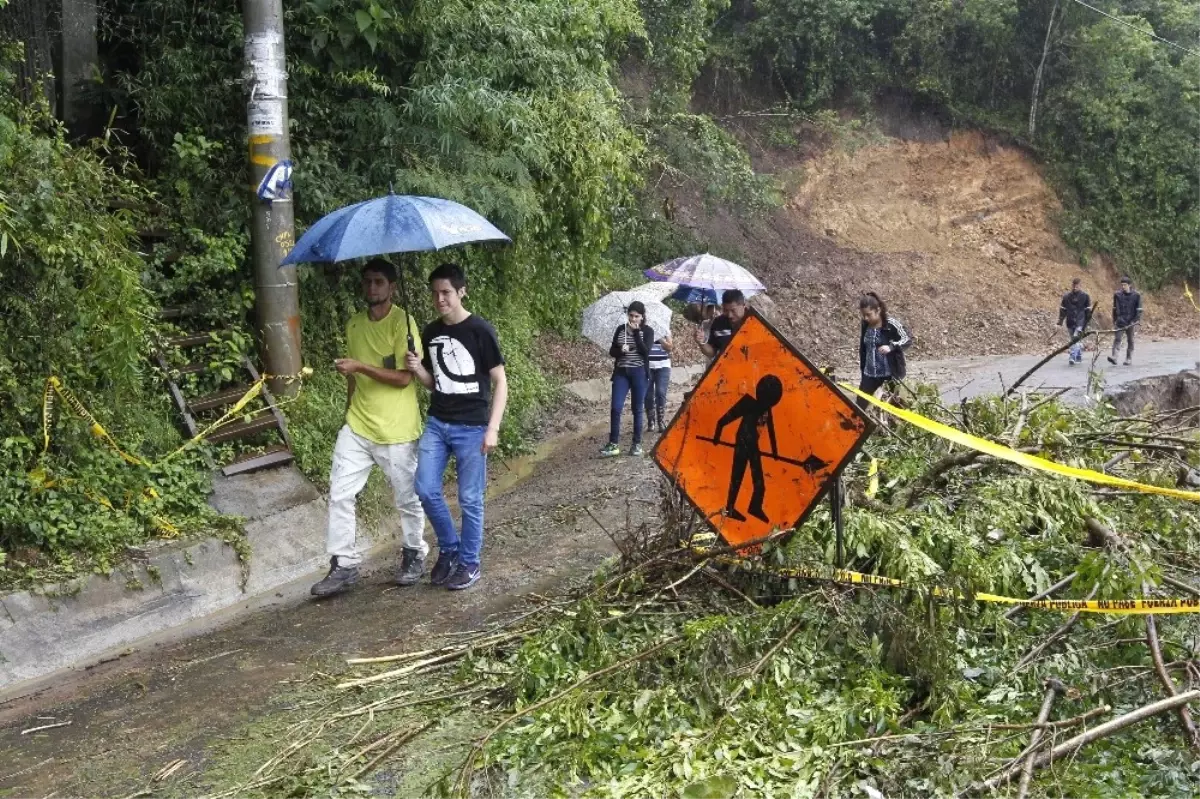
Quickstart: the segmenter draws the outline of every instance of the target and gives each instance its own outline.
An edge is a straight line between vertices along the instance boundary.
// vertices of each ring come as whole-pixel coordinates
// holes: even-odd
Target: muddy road
[[[150,776],[173,760],[187,760],[186,773],[202,770],[210,745],[235,734],[241,726],[271,711],[271,699],[282,690],[350,657],[414,649],[445,633],[476,628],[529,595],[560,589],[564,582],[583,578],[616,551],[610,538],[588,511],[612,534],[654,518],[658,509],[658,471],[649,458],[598,458],[599,440],[607,428],[589,425],[534,466],[521,482],[489,502],[483,580],[473,589],[455,594],[423,583],[410,589],[393,586],[391,562],[374,562],[364,582],[349,594],[318,602],[307,599],[310,578],[288,586],[257,612],[200,636],[145,648],[35,694],[0,705],[0,796],[125,795],[145,785]],[[70,724],[23,735],[25,729],[66,722]]]

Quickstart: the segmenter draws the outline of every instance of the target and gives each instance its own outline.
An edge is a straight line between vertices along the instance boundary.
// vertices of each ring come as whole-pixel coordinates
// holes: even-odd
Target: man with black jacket
[[[1068,335],[1072,338],[1079,336],[1086,326],[1090,313],[1091,301],[1089,296],[1081,287],[1081,278],[1073,278],[1071,290],[1063,295],[1061,302],[1058,324],[1065,324]],[[1078,341],[1069,349],[1069,365],[1073,366],[1082,362],[1083,345],[1082,341]]]
[[[1139,293],[1132,288],[1132,279],[1128,276],[1122,276],[1120,290],[1115,293],[1113,299],[1113,325],[1116,330],[1112,352],[1108,359],[1111,364],[1117,364],[1117,357],[1123,335],[1127,340],[1125,366],[1131,365],[1134,348],[1134,327],[1140,322],[1142,313],[1142,301]]]

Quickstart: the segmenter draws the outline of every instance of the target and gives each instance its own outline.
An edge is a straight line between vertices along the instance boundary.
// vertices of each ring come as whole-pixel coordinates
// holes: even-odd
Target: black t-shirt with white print
[[[714,348],[714,357],[721,354],[730,342],[734,332],[733,322],[726,316],[722,314],[713,319],[709,331],[708,344]]]
[[[424,350],[423,363],[434,379],[429,415],[444,422],[471,425],[486,425],[489,420],[489,406],[491,394],[490,370],[504,364],[496,332],[491,324],[476,315],[470,315],[461,322],[450,326],[439,319],[426,326],[422,335]]]

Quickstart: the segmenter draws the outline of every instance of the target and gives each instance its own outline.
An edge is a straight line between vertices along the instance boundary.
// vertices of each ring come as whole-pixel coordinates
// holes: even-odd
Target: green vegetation
[[[909,0],[761,0],[732,4],[722,0],[502,0],[466,1],[309,0],[286,4],[297,218],[303,226],[331,209],[387,190],[447,196],[475,207],[514,236],[515,247],[469,247],[451,254],[404,257],[414,309],[428,319],[420,276],[444,256],[462,260],[472,276],[471,307],[498,323],[512,374],[511,421],[501,443],[508,452],[525,446],[531,422],[555,395],[531,357],[540,330],[572,330],[579,309],[602,290],[636,280],[636,269],[699,246],[672,221],[655,189],[671,185],[746,215],[766,212],[780,200],[776,178],[755,173],[738,142],[701,108],[712,106],[802,114],[826,127],[847,107],[869,117],[877,97],[900,94],[914,110],[1008,133],[1040,153],[1065,198],[1064,233],[1076,248],[1106,253],[1150,283],[1180,275],[1191,265],[1200,225],[1197,197],[1197,59],[1065,0]],[[70,143],[43,105],[22,103],[7,65],[0,86],[0,327],[5,345],[0,354],[0,563],[0,584],[47,569],[107,568],[122,551],[159,535],[157,515],[186,532],[211,529],[202,460],[185,457],[148,471],[123,464],[76,424],[59,423],[44,471],[55,485],[27,479],[39,464],[42,384],[57,373],[125,446],[151,461],[179,445],[173,411],[145,357],[164,326],[151,313],[158,305],[196,304],[212,328],[246,327],[253,300],[248,260],[241,16],[233,1],[107,0],[101,3],[101,69],[89,90],[110,123],[99,141]],[[328,364],[342,350],[341,329],[357,302],[356,268],[344,265],[301,269],[305,356],[318,373],[305,398],[289,408],[303,469],[323,481],[330,437],[341,414],[342,391]],[[1198,34],[1197,0],[1124,0],[1104,6],[1130,23],[1186,45]],[[232,373],[251,340],[233,335],[204,350],[215,374]],[[141,259],[134,231],[147,225],[167,232],[166,242]],[[1036,132],[1029,133],[1029,102],[1041,71]],[[158,501],[125,504],[148,486],[158,489]],[[21,53],[9,47],[3,64],[14,65]],[[114,497],[112,511],[88,496]]]
[[[907,591],[779,579],[714,564],[710,573],[677,545],[694,523],[666,489],[660,525],[626,534],[621,559],[580,589],[572,601],[545,601],[513,611],[512,621],[426,651],[347,669],[329,662],[298,692],[280,699],[289,709],[247,730],[248,742],[230,746],[199,779],[176,790],[219,789],[242,795],[338,796],[403,784],[402,794],[457,795],[467,785],[475,796],[954,796],[993,775],[1026,747],[1049,677],[1066,684],[1049,718],[1065,724],[1046,736],[1058,744],[1088,727],[1156,701],[1165,695],[1152,663],[1145,616],[1082,615],[1066,635],[1053,636],[1071,614],[1037,609],[1006,618],[1004,605],[934,598],[933,586],[1026,597],[1076,573],[1058,598],[1129,598],[1199,570],[1200,507],[1173,499],[1103,490],[982,457],[970,463],[942,440],[910,427],[896,426],[869,441],[865,455],[849,471],[846,540],[848,568],[905,580]],[[1165,714],[1089,745],[1035,775],[1032,796],[1191,796],[1200,767],[1175,714]],[[1093,465],[1109,460],[1123,445],[1105,442],[1167,436],[1180,415],[1122,422],[1110,409],[1084,410],[1025,400],[974,400],[963,409],[975,435],[1035,449],[1061,462]],[[827,507],[821,507],[790,541],[765,552],[766,563],[828,569],[834,561],[834,535]],[[1182,692],[1191,682],[1200,617],[1158,616],[1155,628],[1165,663]],[[1143,451],[1114,471],[1153,484],[1176,485],[1174,456]],[[960,421],[925,388],[914,403],[919,412],[947,422]],[[866,497],[868,458],[882,461],[879,493]],[[1200,440],[1192,436],[1185,458],[1200,464]],[[395,751],[376,764],[372,758],[395,743]]]

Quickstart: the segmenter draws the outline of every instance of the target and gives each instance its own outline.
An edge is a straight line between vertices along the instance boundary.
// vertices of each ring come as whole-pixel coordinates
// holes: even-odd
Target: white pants
[[[430,549],[424,540],[425,514],[414,489],[414,482],[419,445],[418,441],[395,444],[377,444],[356,434],[346,425],[340,430],[334,449],[330,481],[329,514],[327,533],[327,553],[337,557],[340,566],[356,566],[363,560],[356,539],[356,498],[365,486],[374,464],[380,466],[393,490],[395,507],[399,511],[403,547],[416,550],[423,559]]]

